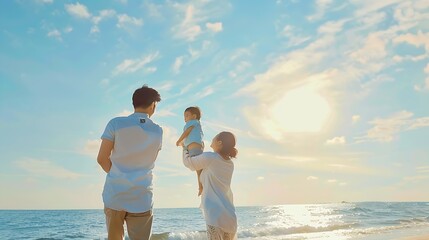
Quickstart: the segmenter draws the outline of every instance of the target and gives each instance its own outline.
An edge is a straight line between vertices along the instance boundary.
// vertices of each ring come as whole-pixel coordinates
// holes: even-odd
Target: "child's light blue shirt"
[[[194,127],[190,133],[187,138],[184,139],[184,146],[186,147],[190,144],[194,142],[199,144],[203,145],[203,133],[201,125],[199,120],[189,120],[184,127],[183,131],[184,131],[190,127],[192,126]]]

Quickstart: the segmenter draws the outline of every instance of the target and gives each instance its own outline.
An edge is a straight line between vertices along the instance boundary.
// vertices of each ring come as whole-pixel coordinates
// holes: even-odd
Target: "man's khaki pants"
[[[148,211],[143,213],[131,213],[124,211],[119,211],[108,208],[105,208],[106,222],[107,229],[108,233],[108,240],[122,240],[124,237],[124,220],[127,225],[127,230],[130,240],[149,240],[151,233],[152,224],[153,218],[152,211]]]

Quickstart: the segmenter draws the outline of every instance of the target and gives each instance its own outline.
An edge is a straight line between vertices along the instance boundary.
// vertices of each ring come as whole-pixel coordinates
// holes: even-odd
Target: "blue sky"
[[[339,1],[331,0],[223,1],[204,0],[198,1],[95,1],[17,0],[0,2],[0,150],[1,154],[0,209],[102,208],[101,192],[105,176],[95,159],[104,127],[111,118],[132,113],[131,95],[136,88],[146,84],[159,90],[163,99],[152,119],[164,128],[164,143],[155,168],[155,207],[198,207],[195,174],[183,167],[179,148],[174,145],[184,125],[183,109],[196,104],[203,112],[202,122],[205,141],[209,142],[220,131],[228,130],[236,133],[239,151],[232,185],[236,206],[351,201],[429,201],[429,61],[429,2],[425,0],[359,0]]]

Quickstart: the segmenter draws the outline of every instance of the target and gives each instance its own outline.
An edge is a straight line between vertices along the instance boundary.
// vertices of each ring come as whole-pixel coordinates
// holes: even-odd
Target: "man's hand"
[[[109,172],[112,164],[110,158],[110,157],[114,144],[112,141],[105,139],[103,139],[101,144],[100,147],[97,159],[97,161],[104,171],[107,173]]]

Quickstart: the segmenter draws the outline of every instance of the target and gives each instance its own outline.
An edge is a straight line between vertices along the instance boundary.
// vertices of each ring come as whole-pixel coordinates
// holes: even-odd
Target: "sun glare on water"
[[[305,132],[313,133],[321,131],[331,112],[330,107],[326,99],[319,94],[313,86],[305,86],[286,92],[283,97],[273,104],[269,112],[271,121],[274,125],[277,131],[279,130],[284,133]]]

